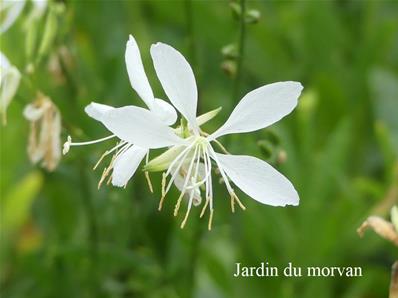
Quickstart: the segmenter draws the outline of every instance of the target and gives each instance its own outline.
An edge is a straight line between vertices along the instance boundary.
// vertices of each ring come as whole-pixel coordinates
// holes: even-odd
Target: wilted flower
[[[132,106],[112,109],[102,116],[102,123],[119,138],[146,148],[155,148],[172,147],[164,155],[150,162],[144,169],[150,171],[164,171],[162,183],[162,197],[158,208],[161,209],[164,198],[179,175],[185,180],[176,183],[182,191],[175,208],[176,216],[182,199],[186,193],[190,193],[187,212],[181,226],[185,225],[192,205],[196,196],[196,202],[202,187],[206,199],[201,213],[202,217],[207,207],[210,209],[209,225],[210,230],[214,210],[213,199],[212,178],[211,173],[214,161],[230,195],[232,212],[237,202],[243,210],[245,208],[238,198],[229,180],[254,199],[262,203],[274,206],[298,205],[299,199],[298,195],[292,184],[281,174],[272,167],[263,161],[254,157],[224,154],[218,153],[213,149],[212,143],[222,146],[216,139],[227,134],[248,132],[261,129],[272,124],[291,112],[297,104],[297,100],[302,90],[301,84],[297,82],[279,82],[261,87],[247,94],[236,107],[227,121],[217,131],[209,135],[200,130],[196,116],[197,102],[197,91],[195,79],[191,67],[181,54],[170,46],[159,43],[151,47],[151,53],[157,75],[167,95],[174,106],[189,123],[176,131],[159,121],[155,115],[144,109]],[[159,159],[168,160],[160,164]]]
[[[0,51],[0,111],[2,115],[2,121],[4,126],[7,121],[6,113],[8,105],[9,105],[16,93],[20,82],[21,75],[17,68],[10,63],[4,54]]]
[[[357,230],[357,233],[363,238],[364,233],[368,228],[372,229],[380,236],[398,246],[398,242],[397,215],[397,207],[393,206],[391,210],[391,222],[388,221],[378,216],[369,216],[361,225]]]
[[[30,133],[28,145],[28,153],[30,160],[34,163],[41,161],[41,165],[49,171],[53,171],[57,166],[60,160],[61,154],[61,145],[60,141],[61,125],[61,117],[58,109],[52,101],[47,97],[41,94],[39,94],[36,100],[32,103],[26,106],[23,113],[25,118],[30,121]]]

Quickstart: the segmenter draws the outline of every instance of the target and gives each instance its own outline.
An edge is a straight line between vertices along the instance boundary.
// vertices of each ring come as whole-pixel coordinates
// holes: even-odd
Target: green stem
[[[238,46],[237,69],[235,80],[235,82],[233,92],[233,102],[237,101],[238,100],[239,90],[242,78],[242,70],[244,55],[245,46],[246,24],[245,20],[246,10],[246,0],[240,0],[240,4],[241,12],[239,22],[239,29]]]
[[[196,65],[196,51],[195,40],[193,24],[193,15],[192,4],[192,0],[185,0],[184,4],[186,21],[186,27],[188,40],[189,58],[191,64],[195,69]]]
[[[193,231],[191,245],[190,249],[190,253],[188,261],[187,282],[187,287],[189,290],[188,297],[195,297],[195,285],[196,273],[200,251],[201,242],[206,225],[205,226],[199,218],[195,218],[195,222],[191,222],[195,225],[192,227]]]

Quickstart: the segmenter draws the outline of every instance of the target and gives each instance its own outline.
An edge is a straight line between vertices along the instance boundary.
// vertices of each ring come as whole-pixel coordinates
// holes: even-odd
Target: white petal
[[[225,172],[235,185],[248,195],[258,202],[273,206],[299,205],[299,197],[296,190],[289,180],[267,163],[257,158],[251,156],[235,155],[227,155],[215,153]]]
[[[167,102],[161,99],[155,99],[155,104],[151,110],[164,124],[168,125],[172,125],[176,122],[177,118],[177,113],[173,106]]]
[[[38,19],[42,17],[43,16],[48,4],[48,1],[46,0],[32,0],[33,5],[33,9],[31,13],[31,16]]]
[[[46,108],[45,106],[37,106],[34,104],[29,104],[24,108],[23,113],[23,115],[27,120],[32,121],[36,121],[43,116],[44,112],[45,112]]]
[[[92,102],[84,108],[85,112],[91,117],[98,121],[102,121],[104,114],[114,109],[114,107],[107,105]]]
[[[121,139],[145,148],[159,148],[181,144],[185,144],[185,141],[176,135],[172,129],[163,123],[151,112],[143,108],[132,106],[125,106],[127,107],[115,108],[104,115],[102,122],[109,130]]]
[[[176,108],[188,121],[191,126],[198,132],[198,126],[196,121],[197,99],[197,89],[194,74],[189,64],[180,52],[179,52],[170,46],[162,43],[158,43],[151,46],[151,54],[156,72],[165,92],[172,103]]]
[[[13,66],[9,65],[9,63],[5,56],[1,56],[0,73],[0,110],[4,112],[7,108],[17,91],[20,83],[21,75],[17,68]]]
[[[11,66],[9,61],[5,55],[0,51],[0,68],[1,70],[0,75],[2,76],[6,69],[7,70]]]
[[[228,119],[222,127],[221,127],[209,137],[210,141],[223,135],[235,133],[241,133],[253,131],[264,128],[276,122],[291,112],[297,104],[297,100],[303,88],[299,82],[279,82],[263,86],[252,91],[245,95],[235,108]]]
[[[125,186],[132,176],[133,176],[139,165],[149,150],[133,145],[126,151],[116,158],[112,175],[112,183],[114,186],[118,186],[122,187]]]
[[[1,19],[2,19],[0,25],[0,33],[2,33],[8,30],[10,26],[14,23],[22,11],[23,8],[25,4],[25,0],[21,0],[19,1],[1,1],[0,10],[1,13],[4,14]]]
[[[138,94],[149,108],[152,109],[154,102],[154,96],[146,75],[138,46],[133,36],[131,34],[126,45],[125,59],[127,70],[130,81],[132,87]]]

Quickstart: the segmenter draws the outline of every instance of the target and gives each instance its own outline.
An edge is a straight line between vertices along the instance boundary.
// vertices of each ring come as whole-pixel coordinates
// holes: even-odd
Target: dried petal
[[[365,231],[369,228],[373,229],[377,234],[393,243],[397,246],[398,246],[398,235],[394,228],[394,225],[380,217],[376,216],[371,216],[367,218],[357,230],[358,234],[362,237],[363,237]]]

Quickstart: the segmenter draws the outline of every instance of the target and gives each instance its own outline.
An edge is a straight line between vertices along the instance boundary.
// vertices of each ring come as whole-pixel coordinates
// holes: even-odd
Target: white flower
[[[132,87],[149,108],[149,110],[132,106],[126,108],[140,111],[141,119],[137,119],[137,121],[141,120],[140,125],[146,125],[149,121],[154,125],[158,124],[160,126],[158,134],[161,138],[163,125],[167,126],[175,123],[177,116],[175,109],[170,104],[163,100],[155,98],[149,83],[143,66],[139,49],[135,40],[131,34],[126,46],[125,57],[127,70],[130,81]],[[149,150],[145,143],[140,146],[133,145],[135,140],[118,135],[120,142],[111,149],[105,152],[94,168],[96,168],[102,159],[106,156],[112,153],[114,154],[109,166],[105,168],[99,186],[112,171],[111,179],[114,186],[125,186],[129,180],[134,174],[137,168],[145,156],[148,156]],[[92,103],[84,109],[88,115],[96,120],[102,122],[112,133],[112,130],[103,121],[106,114],[115,109],[114,107],[97,103]],[[66,154],[69,150],[70,146],[86,145],[101,142],[115,137],[114,134],[107,137],[97,140],[81,143],[72,143],[70,136],[64,146],[63,154]],[[134,130],[141,129],[138,125]]]
[[[5,125],[7,121],[6,115],[6,111],[8,106],[15,95],[17,91],[20,81],[21,75],[17,68],[10,63],[4,54],[0,51],[0,111],[2,115],[2,121]]]
[[[0,0],[0,13],[1,17],[0,28],[0,34],[6,31],[10,28],[20,15],[25,5],[26,0]],[[26,19],[26,25],[29,26],[31,25],[32,21],[40,19],[44,14],[48,5],[48,0],[32,0],[32,7]]]
[[[49,171],[53,171],[57,166],[61,157],[61,145],[60,141],[61,125],[61,117],[58,109],[50,99],[41,94],[39,94],[36,100],[32,103],[26,106],[23,112],[25,118],[30,121],[30,133],[28,145],[28,153],[30,160],[35,163],[42,161],[41,165]]]
[[[206,198],[201,213],[202,217],[207,207],[210,211],[208,228],[211,229],[214,208],[211,170],[216,166],[219,171],[231,198],[231,207],[233,212],[235,203],[245,209],[235,193],[231,181],[244,192],[255,200],[264,204],[275,206],[298,205],[299,197],[290,181],[264,161],[251,156],[222,154],[216,152],[213,148],[213,143],[220,144],[216,138],[229,134],[249,132],[261,129],[274,123],[291,112],[297,104],[297,100],[303,87],[297,82],[280,82],[266,85],[252,91],[242,98],[226,122],[216,131],[210,135],[201,132],[196,116],[197,102],[197,88],[192,69],[181,53],[166,44],[158,43],[151,46],[151,54],[157,75],[170,101],[188,122],[188,126],[185,130],[190,134],[184,139],[176,135],[175,131],[158,121],[146,110],[135,107],[125,107],[114,109],[106,113],[102,121],[107,128],[120,138],[147,148],[173,147],[164,153],[173,157],[171,162],[163,166],[167,168],[163,174],[162,189],[162,197],[158,208],[161,209],[164,198],[179,175],[184,178],[184,182],[177,181],[177,185],[181,190],[181,194],[177,201],[175,209],[175,215],[177,214],[183,197],[186,193],[190,193],[186,215],[180,227],[184,227],[193,203],[202,189]],[[200,174],[200,167],[204,167],[204,174]],[[149,167],[156,165],[150,163]]]
[[[22,11],[26,1],[24,0],[0,0],[0,12],[1,16],[0,29],[0,33],[2,33],[8,30],[16,20]]]

